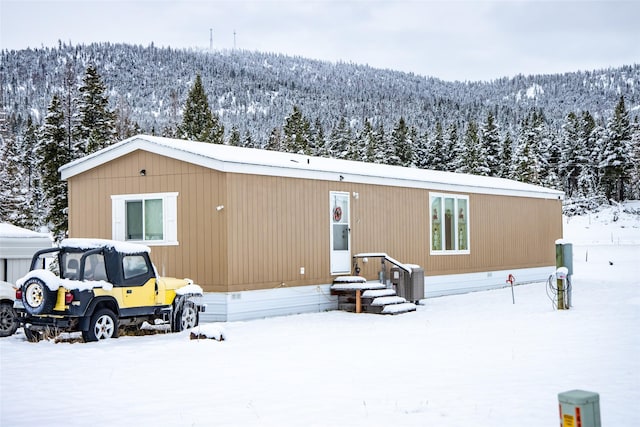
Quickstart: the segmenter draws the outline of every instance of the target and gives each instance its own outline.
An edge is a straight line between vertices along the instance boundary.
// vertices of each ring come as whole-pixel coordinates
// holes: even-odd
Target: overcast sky
[[[146,0],[132,1],[110,0],[0,0],[0,49],[16,49],[57,46],[58,40],[75,44],[97,42],[125,42],[147,46],[152,42],[157,46],[209,48],[212,28],[214,49],[241,49],[303,56],[315,59],[350,62],[404,71],[451,80],[487,80],[519,74],[559,73],[640,63],[640,0],[558,1],[537,0],[469,1],[397,0],[234,0]]]

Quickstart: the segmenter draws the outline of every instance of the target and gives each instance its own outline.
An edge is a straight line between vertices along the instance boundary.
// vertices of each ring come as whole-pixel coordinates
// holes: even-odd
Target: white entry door
[[[330,260],[331,274],[351,273],[350,228],[350,224],[349,220],[350,216],[349,208],[350,194],[346,192],[330,192]]]

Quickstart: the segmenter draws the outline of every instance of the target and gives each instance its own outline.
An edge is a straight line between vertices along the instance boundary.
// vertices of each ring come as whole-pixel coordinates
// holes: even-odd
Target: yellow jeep
[[[149,256],[150,250],[144,245],[108,240],[86,239],[67,239],[62,241],[60,247],[42,250],[33,255],[30,273],[17,281],[16,301],[14,307],[19,313],[26,337],[31,341],[39,341],[47,331],[81,331],[85,342],[118,337],[119,328],[138,328],[145,322],[153,324],[159,319],[169,324],[172,331],[179,331],[196,326],[199,321],[199,313],[205,311],[205,306],[201,303],[202,288],[187,279],[163,278],[158,276]]]

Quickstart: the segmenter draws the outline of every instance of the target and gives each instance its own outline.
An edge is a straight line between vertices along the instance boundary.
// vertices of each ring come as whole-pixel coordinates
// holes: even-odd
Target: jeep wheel
[[[11,304],[7,303],[0,303],[0,337],[6,337],[14,334],[18,327],[18,323],[17,315]]]
[[[179,332],[188,329],[192,328],[198,325],[199,321],[199,314],[194,303],[186,301],[180,311],[176,314],[175,319],[175,323],[171,329],[175,332]]]
[[[49,313],[55,305],[57,294],[57,292],[48,288],[42,280],[36,277],[32,277],[25,282],[23,286],[22,301],[27,312],[31,315],[37,315]]]
[[[90,321],[89,330],[82,332],[83,337],[86,342],[96,341],[103,339],[114,338],[118,338],[118,324],[117,317],[110,309],[101,309],[93,314]]]

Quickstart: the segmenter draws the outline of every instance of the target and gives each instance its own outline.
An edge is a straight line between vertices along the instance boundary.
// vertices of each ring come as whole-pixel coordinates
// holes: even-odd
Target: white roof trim
[[[92,154],[64,165],[60,169],[62,179],[65,180],[137,150],[143,150],[223,172],[310,179],[332,181],[340,181],[402,187],[430,189],[436,191],[450,191],[554,199],[564,199],[564,192],[506,179],[385,165],[308,156],[272,151],[173,139],[144,135],[137,135]]]

